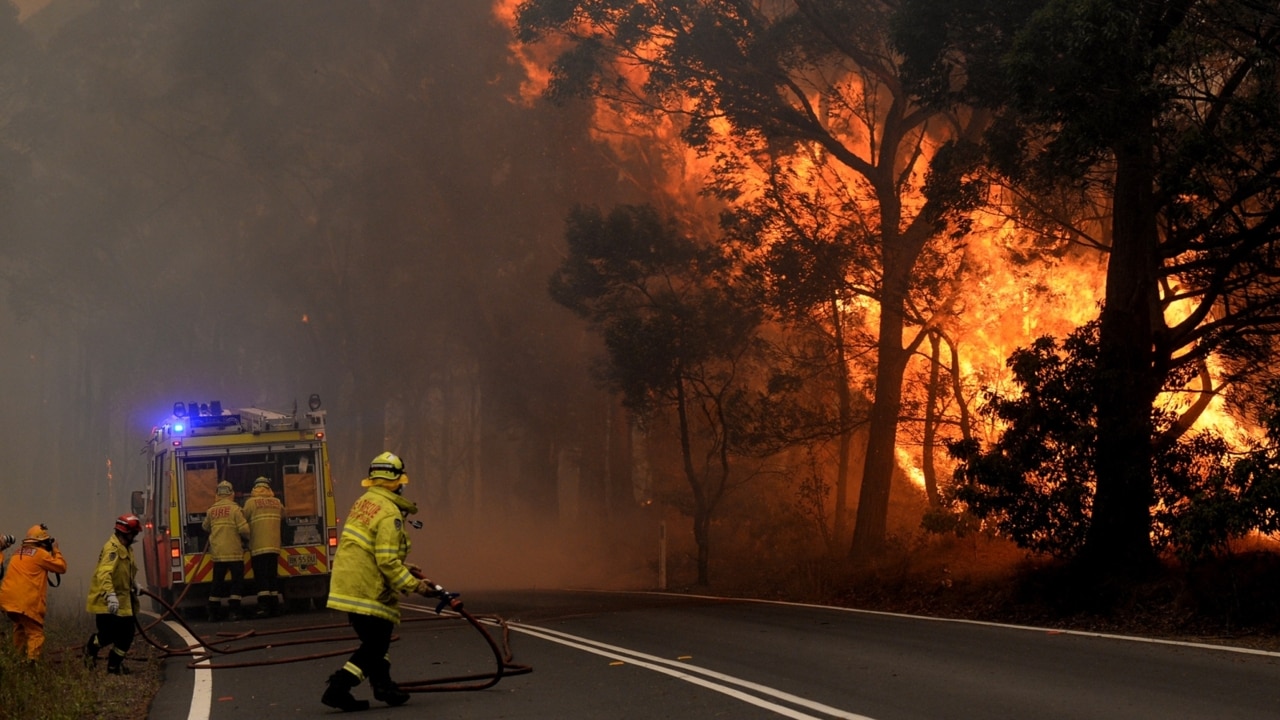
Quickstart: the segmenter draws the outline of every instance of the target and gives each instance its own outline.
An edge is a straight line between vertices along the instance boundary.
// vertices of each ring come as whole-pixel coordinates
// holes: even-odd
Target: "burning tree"
[[[853,431],[867,420],[867,407],[853,391],[850,368],[876,344],[862,329],[866,324],[865,291],[851,278],[872,276],[875,265],[866,236],[868,224],[856,202],[828,189],[816,188],[789,167],[774,168],[761,196],[725,215],[724,222],[730,241],[740,244],[768,288],[764,299],[776,318],[795,335],[796,350],[789,353],[792,377],[803,377],[836,398],[835,416],[825,432],[809,424],[789,434],[789,441],[803,444],[826,435],[837,440],[834,510],[830,537],[838,541],[846,537],[845,522]]]
[[[934,323],[931,311],[937,291],[920,275],[956,269],[945,262],[921,262],[924,257],[946,258],[954,249],[955,238],[943,232],[952,216],[975,198],[964,192],[964,174],[934,173],[934,197],[922,197],[928,161],[935,149],[950,139],[968,136],[981,122],[970,114],[964,122],[913,103],[899,77],[898,58],[887,40],[892,4],[870,0],[771,2],[749,4],[688,0],[658,0],[621,4],[596,0],[530,0],[520,5],[516,21],[519,40],[527,46],[546,41],[560,43],[547,92],[553,98],[593,97],[622,112],[648,113],[681,119],[685,141],[694,149],[717,160],[715,189],[730,200],[761,195],[759,167],[816,158],[844,195],[864,209],[865,230],[840,239],[857,246],[874,261],[854,284],[877,309],[873,400],[869,414],[867,447],[851,554],[862,559],[877,553],[885,541],[891,481],[897,466],[896,443],[906,366]]]
[[[1186,423],[1171,424],[1172,434],[1158,434],[1153,407],[1169,380],[1212,357],[1222,367],[1216,384],[1201,391],[1219,393],[1268,361],[1280,320],[1280,291],[1276,271],[1280,237],[1280,14],[1273,5],[1248,1],[999,2],[907,0],[899,34],[918,90],[940,103],[989,108],[997,115],[986,141],[989,161],[1012,183],[1034,197],[1065,192],[1104,199],[1109,208],[1104,242],[1110,255],[1099,327],[1095,377],[1096,443],[1092,453],[1097,487],[1080,556],[1094,567],[1125,574],[1152,566],[1153,462],[1162,445],[1186,430]]]

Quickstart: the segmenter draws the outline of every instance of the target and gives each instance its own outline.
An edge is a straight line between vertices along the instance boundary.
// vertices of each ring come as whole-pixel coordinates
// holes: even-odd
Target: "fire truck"
[[[150,461],[146,489],[132,493],[132,510],[143,521],[142,554],[147,590],[179,609],[205,607],[211,583],[212,563],[208,555],[208,534],[201,528],[207,511],[215,500],[217,484],[229,481],[239,504],[249,497],[257,477],[266,477],[283,508],[278,590],[291,609],[303,609],[312,604],[323,607],[337,541],[337,522],[325,433],[325,416],[318,395],[311,395],[307,412],[281,413],[258,408],[224,409],[219,402],[175,402],[171,417],[153,429],[144,451]],[[244,597],[255,597],[253,574],[246,549]],[[152,601],[158,613],[164,606]]]

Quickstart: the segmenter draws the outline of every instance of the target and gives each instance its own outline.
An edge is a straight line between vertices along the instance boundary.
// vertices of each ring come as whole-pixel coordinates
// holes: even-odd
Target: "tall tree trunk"
[[[692,455],[692,441],[688,415],[687,397],[684,391],[684,383],[682,379],[676,386],[677,394],[676,407],[678,416],[683,468],[694,499],[693,526],[695,542],[697,547],[697,584],[705,586],[709,584],[709,531],[712,507],[703,485],[698,478]]]
[[[884,312],[880,324],[881,339],[874,400],[871,410],[866,455],[850,557],[856,561],[863,561],[875,556],[883,549],[887,531],[887,519],[892,478],[896,465],[896,433],[901,406],[901,386],[908,355],[900,345],[902,322],[900,314],[896,322],[889,317],[895,313]],[[885,337],[894,341],[886,346]]]
[[[886,540],[888,507],[893,473],[896,467],[896,432],[900,416],[902,383],[911,348],[904,348],[905,307],[911,268],[919,251],[917,245],[911,253],[886,239],[884,257],[884,282],[880,304],[881,310],[878,333],[878,358],[873,405],[870,412],[868,441],[856,518],[856,524],[850,550],[850,558],[856,562],[865,561],[880,553]]]
[[[963,439],[968,440],[972,439],[972,425],[968,402],[963,393],[961,366],[956,345],[944,334],[939,333],[939,339],[947,344],[951,357],[950,373],[952,385],[951,391],[956,402],[959,416],[959,425],[961,433]]]
[[[923,433],[921,466],[924,479],[926,493],[930,507],[936,508],[941,505],[933,456],[936,434],[938,397],[940,393],[940,365],[941,339],[938,333],[934,332],[929,334],[931,346],[930,375],[927,390],[926,408]]]
[[[833,543],[842,543],[846,535],[849,471],[853,430],[852,425],[852,393],[850,388],[847,351],[845,344],[842,313],[838,299],[832,297],[831,306],[833,322],[833,332],[836,360],[838,367],[836,375],[837,384],[838,414],[841,431],[838,444],[838,459],[833,529]]]
[[[1133,145],[1118,150],[1113,222],[1113,238],[1107,273],[1105,304],[1101,315],[1097,397],[1096,494],[1082,559],[1096,570],[1123,576],[1150,569],[1155,559],[1150,539],[1150,509],[1153,499],[1151,467],[1152,405],[1162,383],[1154,368],[1154,329],[1160,310],[1156,278],[1158,238],[1153,193],[1153,173],[1149,122],[1138,126]]]
[[[693,520],[694,528],[694,533],[697,549],[697,585],[704,586],[709,586],[709,570],[711,509],[700,506],[696,510]]]
[[[895,169],[891,163],[866,176],[872,181],[878,201],[881,239],[882,283],[879,300],[880,314],[877,341],[877,365],[873,404],[869,416],[868,438],[854,534],[850,549],[850,559],[860,563],[880,553],[886,539],[888,507],[893,474],[896,467],[896,434],[901,409],[903,376],[911,354],[924,337],[922,333],[904,347],[905,311],[914,267],[926,243],[938,228],[928,212],[919,212],[904,229],[902,224],[903,211]],[[899,147],[893,139],[902,129],[892,132],[886,127],[885,147]]]

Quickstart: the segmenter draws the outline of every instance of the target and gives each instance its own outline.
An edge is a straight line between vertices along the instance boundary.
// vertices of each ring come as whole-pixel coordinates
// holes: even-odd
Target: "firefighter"
[[[120,515],[115,522],[113,534],[103,546],[90,586],[86,609],[94,614],[97,632],[91,635],[84,649],[86,657],[91,664],[96,664],[98,650],[111,645],[106,672],[114,674],[130,674],[122,664],[134,638],[134,618],[136,591],[134,580],[137,569],[130,547],[143,527],[136,515]]]
[[[283,512],[283,504],[273,493],[268,477],[258,477],[255,482],[250,498],[245,501],[243,511],[250,527],[250,541],[251,563],[257,590],[258,616],[275,616],[279,614],[279,595],[277,587],[278,564],[281,542],[281,523]]]
[[[222,600],[226,597],[229,612],[224,617],[235,622],[241,619],[240,611],[244,574],[244,543],[249,539],[249,527],[241,507],[234,501],[234,491],[230,482],[222,481],[217,485],[215,502],[207,511],[202,527],[209,535],[209,553],[213,563],[212,584],[208,601],[209,620],[218,621],[223,619]]]
[[[404,529],[404,517],[417,512],[417,505],[401,496],[404,485],[408,483],[402,460],[391,452],[385,452],[372,459],[368,477],[360,484],[368,489],[353,505],[345,521],[331,575],[327,607],[348,613],[348,620],[361,643],[343,667],[332,674],[321,700],[323,704],[346,711],[364,710],[369,707],[368,700],[355,700],[350,691],[367,677],[370,681],[375,699],[393,706],[405,703],[410,697],[391,680],[388,653],[394,627],[400,621],[399,594],[409,591],[427,595],[432,587],[429,581],[416,576],[416,568],[405,561],[411,545]]]
[[[41,523],[30,528],[19,549],[14,553],[5,577],[0,584],[0,607],[14,623],[13,642],[19,653],[24,653],[28,660],[34,661],[39,658],[44,642],[44,620],[47,608],[47,589],[51,583],[47,574],[52,573],[59,576],[67,571],[67,565],[55,539],[50,536],[45,525]]]

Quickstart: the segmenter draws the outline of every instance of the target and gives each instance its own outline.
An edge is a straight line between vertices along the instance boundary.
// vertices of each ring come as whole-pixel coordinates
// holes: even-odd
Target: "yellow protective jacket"
[[[281,542],[281,522],[283,511],[283,505],[269,487],[257,486],[252,491],[250,498],[245,501],[243,512],[250,526],[250,550],[252,555],[279,553]]]
[[[419,581],[413,577],[404,562],[410,549],[410,541],[404,530],[403,515],[417,512],[416,504],[383,487],[373,486],[356,501],[346,518],[332,568],[327,608],[377,617],[398,623],[400,619],[399,594],[416,588]]]
[[[133,615],[132,597],[133,583],[137,570],[130,548],[114,533],[103,546],[91,582],[86,607],[88,612],[96,614],[108,614],[107,596],[112,593],[116,594],[120,607],[117,615],[127,617]]]
[[[243,541],[249,539],[249,526],[239,505],[229,496],[220,496],[208,510],[201,527],[209,534],[210,557],[213,562],[243,561],[244,556]]]
[[[0,609],[6,612],[19,613],[38,622],[43,623],[47,607],[47,573],[66,573],[67,565],[61,552],[55,544],[51,552],[39,546],[24,544],[11,558],[4,579],[0,584]]]

